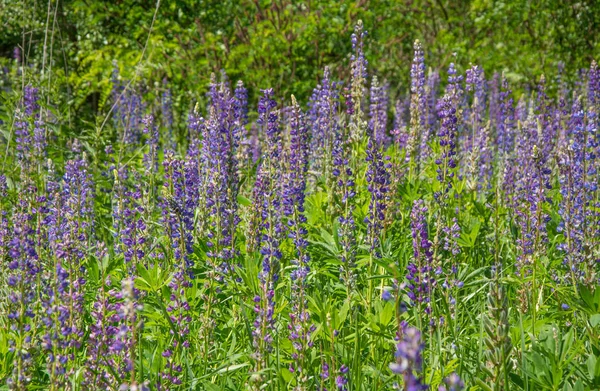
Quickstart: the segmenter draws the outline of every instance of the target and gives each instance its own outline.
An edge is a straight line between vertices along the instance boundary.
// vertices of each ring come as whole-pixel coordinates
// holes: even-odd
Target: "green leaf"
[[[591,327],[596,327],[599,323],[600,325],[600,314],[595,314],[590,317],[590,324],[593,326]]]
[[[238,203],[242,205],[243,206],[248,207],[252,205],[252,201],[246,197],[245,197],[242,195],[238,195],[237,198]]]
[[[538,352],[534,352],[532,356],[532,360],[535,368],[536,373],[540,374],[544,373],[547,368],[546,361]]]
[[[230,365],[220,369],[215,373],[220,374],[229,373],[248,366],[251,365],[248,363],[244,363],[240,364],[236,364]]]
[[[491,387],[486,383],[480,379],[475,379],[476,384],[480,387],[485,391],[493,391]]]
[[[88,260],[89,281],[93,286],[97,286],[98,283],[100,278],[99,268],[98,261],[95,257],[90,257]]]
[[[222,390],[222,388],[208,381],[203,381],[202,383],[204,387],[207,391],[218,391]]]
[[[294,375],[290,372],[288,368],[284,367],[282,367],[280,371],[281,375],[286,383],[290,383],[294,378]]]
[[[590,355],[588,358],[587,363],[588,372],[591,379],[595,378],[596,370],[597,359],[596,358],[594,355]]]
[[[349,300],[346,300],[340,309],[338,315],[339,324],[336,326],[340,327],[343,324],[347,317],[350,306],[350,304]]]
[[[381,311],[379,314],[379,323],[385,326],[389,324],[395,314],[394,303],[392,302],[386,302]]]

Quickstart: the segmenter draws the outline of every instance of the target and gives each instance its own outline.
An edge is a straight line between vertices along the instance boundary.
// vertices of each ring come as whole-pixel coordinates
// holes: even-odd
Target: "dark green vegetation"
[[[106,113],[113,59],[117,60],[125,78],[131,79],[141,63],[136,81],[149,87],[148,93],[155,91],[155,84],[167,78],[174,91],[178,113],[184,117],[191,102],[203,96],[211,73],[224,69],[232,80],[243,79],[255,99],[259,89],[268,86],[284,97],[294,92],[299,99],[307,99],[326,64],[337,74],[348,76],[350,44],[347,38],[357,20],[362,19],[370,35],[365,50],[372,69],[382,78],[388,79],[395,94],[407,94],[413,41],[418,38],[423,44],[428,61],[438,71],[445,69],[451,61],[466,67],[471,63],[480,65],[490,76],[495,71],[502,72],[521,90],[526,86],[533,86],[542,73],[552,78],[561,62],[565,64],[568,76],[575,80],[578,69],[586,68],[600,52],[600,10],[595,1],[572,1],[552,0],[530,1],[513,0],[503,1],[481,0],[472,1],[316,0],[311,1],[217,0],[162,0],[144,58],[140,61],[157,3],[147,0],[88,1],[80,0],[51,1],[51,14],[48,19],[48,2],[39,0],[0,0],[0,57],[11,58],[14,47],[26,46],[26,62],[40,67],[43,63],[45,41],[53,46],[46,56],[53,56],[52,75],[62,87],[61,96],[70,103],[75,121],[88,120],[99,111]]]

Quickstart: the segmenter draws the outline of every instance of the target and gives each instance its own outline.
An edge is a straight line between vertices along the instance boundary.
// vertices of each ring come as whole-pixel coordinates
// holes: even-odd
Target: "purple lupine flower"
[[[211,73],[210,78],[209,88],[206,94],[208,100],[206,109],[209,111],[211,110],[211,106],[215,110],[219,110],[219,99],[220,101],[219,92],[219,84],[217,81],[216,75],[213,73]]]
[[[331,153],[332,157],[332,174],[335,181],[334,188],[340,201],[338,218],[339,226],[338,234],[342,251],[341,258],[342,263],[340,267],[340,278],[345,284],[349,291],[354,285],[355,281],[356,235],[356,226],[353,215],[355,206],[353,200],[356,194],[354,175],[350,162],[352,150],[350,149],[351,143],[345,128],[335,127],[336,132],[334,142]]]
[[[176,263],[171,279],[168,285],[171,291],[170,302],[167,308],[172,328],[171,332],[172,336],[171,346],[161,353],[166,359],[165,369],[160,375],[160,381],[157,385],[161,390],[169,384],[177,385],[182,383],[180,376],[182,371],[181,363],[189,345],[188,334],[189,336],[190,306],[186,297],[186,293],[192,285],[194,261],[191,256],[193,252],[193,239],[195,211],[199,201],[199,185],[200,181],[198,163],[195,155],[190,155],[184,160],[176,159],[171,151],[166,151],[163,163],[165,171],[165,189],[161,202],[163,223],[173,251],[173,255]]]
[[[7,248],[10,238],[8,212],[5,208],[2,201],[0,201],[0,270],[4,272],[4,268],[6,264],[5,260],[8,254],[8,248]],[[7,184],[6,176],[4,174],[0,174],[0,200],[7,200],[8,195],[7,190],[8,189]],[[0,281],[4,281],[3,277]]]
[[[325,380],[329,379],[330,373],[329,369],[329,365],[325,362],[322,366],[321,378]]]
[[[407,161],[409,161],[414,165],[418,164],[416,160],[419,155],[419,149],[427,148],[428,134],[425,129],[427,98],[425,92],[425,65],[423,49],[420,42],[417,39],[414,44],[414,55],[411,67],[411,91],[410,114],[410,130],[406,146],[407,151],[406,156]]]
[[[568,130],[566,126],[564,126],[569,120],[570,113],[568,107],[566,92],[564,94],[561,92],[558,98],[558,103],[554,110],[553,119],[553,125],[556,129],[557,134],[556,137],[556,144],[555,149],[558,160],[560,152],[565,150],[568,146]]]
[[[94,188],[86,161],[82,159],[68,160],[65,166],[65,173],[60,183],[48,182],[48,195],[48,238],[54,262],[52,278],[47,282],[46,297],[43,303],[46,316],[42,319],[46,326],[46,334],[44,335],[45,349],[49,352],[50,360],[48,364],[52,378],[52,383],[63,386],[74,369],[71,365],[75,359],[74,350],[82,347],[84,331],[83,321],[79,315],[83,310],[86,279],[85,258],[92,232]]]
[[[367,61],[364,55],[364,40],[366,33],[363,29],[363,25],[361,20],[359,20],[351,37],[353,52],[351,59],[351,84],[350,97],[351,107],[347,108],[351,112],[350,125],[350,139],[354,142],[362,141],[366,127],[362,105],[366,78],[367,78]]]
[[[586,129],[584,123],[584,114],[581,99],[577,99],[574,103],[571,112],[571,117],[568,128],[570,133],[568,137],[569,143],[565,149],[560,151],[558,160],[559,170],[560,190],[562,197],[559,212],[561,219],[558,230],[564,234],[567,243],[560,243],[559,248],[565,252],[564,262],[568,269],[569,276],[574,285],[580,279],[582,271],[579,267],[583,265],[583,246],[585,239],[584,228],[585,224],[586,190],[584,182],[584,166],[589,167],[587,160],[586,147]]]
[[[238,171],[241,171],[249,165],[252,160],[250,144],[250,135],[247,128],[248,122],[248,92],[241,80],[237,84],[234,94],[233,107],[234,124],[235,128],[234,132],[235,138],[235,144],[237,145],[236,158],[238,165]]]
[[[431,295],[432,289],[435,284],[435,280],[432,275],[432,267],[433,259],[432,244],[429,238],[426,222],[426,217],[427,209],[421,199],[414,202],[411,214],[411,225],[413,248],[414,252],[413,259],[408,265],[408,272],[406,277],[408,281],[408,296],[411,300],[413,305],[416,305],[420,309],[424,309],[424,313],[429,317],[431,313]]]
[[[171,149],[176,149],[177,144],[177,140],[174,134],[173,129],[173,109],[172,94],[171,90],[168,85],[168,81],[166,77],[162,80],[163,88],[163,92],[161,96],[161,117],[163,129],[164,128],[168,130],[168,142],[165,144]]]
[[[463,93],[461,84],[463,80],[463,76],[458,74],[454,63],[450,63],[448,71],[448,83],[446,87],[446,94],[453,102],[456,107],[461,99]]]
[[[29,85],[25,87],[23,94],[22,106],[17,109],[15,116],[15,124],[14,122],[17,157],[23,170],[27,171],[31,165],[41,157],[37,154],[45,147],[45,131],[39,118],[38,89]],[[34,130],[30,129],[33,124]]]
[[[386,146],[389,142],[389,137],[387,134],[387,117],[388,95],[387,91],[388,89],[387,85],[380,85],[376,76],[373,76],[370,92],[370,99],[369,114],[370,118],[369,122],[369,126],[373,134],[374,140],[381,146]]]
[[[198,103],[190,112],[188,116],[188,120],[189,138],[193,141],[198,140],[204,135],[205,127],[204,118],[199,115],[198,110]]]
[[[115,358],[115,369],[117,369],[121,379],[121,383],[131,386],[137,386],[137,380],[135,370],[135,361],[139,334],[139,330],[142,326],[139,315],[139,312],[142,308],[139,302],[139,292],[134,286],[134,281],[133,277],[125,277],[121,282],[121,286],[119,290],[113,290],[109,293],[115,298],[114,313],[115,322],[111,344],[110,351]]]
[[[248,91],[241,80],[239,80],[233,93],[233,116],[236,128],[235,134],[238,140],[238,144],[245,142],[247,138],[246,129],[246,125],[248,125]]]
[[[515,184],[515,193],[514,197],[515,211],[515,220],[521,229],[521,233],[520,237],[517,241],[517,256],[516,271],[517,275],[524,277],[530,273],[529,268],[532,262],[532,258],[534,251],[534,242],[536,229],[536,225],[532,221],[535,217],[535,210],[541,207],[540,200],[535,195],[536,183],[531,180],[532,170],[532,162],[530,156],[534,143],[530,137],[523,137],[519,134],[517,157],[518,164],[516,168],[519,174],[518,179]],[[531,120],[524,125],[524,128],[531,128],[532,125]],[[528,167],[520,167],[525,164]]]
[[[244,136],[241,128],[246,126],[248,123],[248,92],[244,85],[240,79],[237,84],[236,88],[234,92],[234,100],[233,104],[234,112],[235,123],[238,128],[238,132],[239,137]]]
[[[313,147],[321,147],[328,152],[328,146],[332,141],[335,133],[334,130],[337,124],[336,121],[337,101],[339,97],[339,93],[338,84],[332,81],[329,68],[325,67],[322,81],[319,87],[315,104],[316,110],[315,127],[312,138],[313,142],[318,142],[321,144],[313,144]]]
[[[128,181],[131,173],[128,167],[121,165],[118,169],[114,167],[112,173],[114,182],[112,191],[114,195],[112,199],[113,235],[115,238],[115,250],[117,254],[121,252],[119,235],[124,227],[123,219],[124,215],[124,207],[125,193],[128,189]]]
[[[384,301],[390,301],[394,300],[394,298],[392,294],[389,290],[385,290],[382,292],[381,299]]]
[[[404,389],[408,391],[418,391],[427,390],[428,386],[424,384],[421,376],[423,360],[422,355],[423,346],[421,340],[421,334],[419,330],[413,327],[406,326],[402,328],[400,338],[396,346],[395,359],[389,366],[393,373],[403,376]]]
[[[485,78],[483,70],[478,66],[472,66],[466,73],[466,81],[467,91],[473,91],[473,96],[470,111],[470,118],[466,121],[470,126],[472,134],[469,138],[465,149],[472,155],[465,159],[470,161],[468,167],[472,167],[467,174],[468,178],[477,184],[478,189],[487,189],[491,184],[493,151],[491,149],[490,128],[484,124],[484,119],[486,106],[485,97]],[[478,173],[474,170],[479,167]]]
[[[143,196],[142,191],[138,184],[131,189],[126,189],[123,193],[123,198],[120,202],[119,219],[121,223],[117,238],[119,242],[118,247],[118,252],[123,253],[125,261],[128,265],[127,269],[130,275],[134,274],[138,264],[145,265],[144,259],[149,250],[149,239],[147,226],[144,220],[146,209],[142,202]]]
[[[223,81],[219,88],[212,93],[213,102],[210,108],[209,118],[206,124],[206,130],[204,142],[206,179],[206,208],[211,212],[206,216],[209,222],[208,241],[209,250],[207,255],[218,280],[223,280],[224,276],[231,272],[233,266],[231,262],[236,255],[235,242],[235,231],[240,219],[237,213],[237,198],[239,191],[238,164],[237,155],[245,130],[246,113],[245,102],[246,91],[240,83],[236,91],[237,97],[232,98],[229,89]]]
[[[552,105],[549,98],[546,93],[546,83],[544,75],[542,75],[537,87],[536,102],[535,110],[538,124],[541,128],[540,141],[540,145],[538,145],[543,155],[550,157],[554,154],[554,150],[555,142],[557,138],[558,128],[556,121],[552,121],[553,113]]]
[[[466,71],[466,78],[465,83],[467,92],[472,92],[473,96],[471,104],[471,127],[474,133],[476,133],[483,123],[485,112],[485,77],[483,69],[476,65],[474,65]]]
[[[143,125],[144,125],[143,134],[147,135],[147,139],[146,143],[148,147],[148,152],[144,154],[144,164],[146,171],[146,175],[149,176],[158,171],[158,160],[159,138],[159,132],[157,128],[154,123],[154,118],[152,115],[145,116],[142,121]]]
[[[308,114],[308,124],[312,124],[311,131],[311,145],[310,149],[313,156],[311,160],[313,165],[312,170],[324,172],[325,177],[329,180],[331,167],[330,161],[331,157],[331,152],[335,138],[338,125],[339,97],[339,91],[340,83],[332,82],[329,68],[325,66],[323,77],[318,87],[314,89],[310,104],[310,110]]]
[[[598,170],[595,166],[598,159],[594,150],[597,145],[594,135],[593,114],[588,111],[588,123],[585,122],[585,114],[580,97],[573,104],[567,135],[568,145],[558,153],[558,158],[560,190],[562,196],[559,212],[562,219],[557,230],[565,235],[565,242],[558,246],[565,254],[564,263],[568,271],[568,277],[574,285],[581,281],[587,284],[594,284],[596,274],[592,250],[586,243],[592,243],[595,233],[594,218],[598,216],[592,209],[594,194],[597,190],[596,174]]]
[[[515,192],[515,218],[520,230],[520,236],[517,242],[517,274],[523,277],[529,274],[533,265],[534,257],[539,256],[544,249],[542,245],[546,239],[546,224],[548,217],[544,209],[544,205],[548,200],[547,192],[551,188],[550,177],[551,171],[548,167],[548,156],[542,153],[542,148],[538,146],[545,141],[538,130],[537,120],[531,112],[529,117],[523,126],[522,131],[517,142],[517,164],[519,172]]]
[[[502,87],[498,94],[497,100],[495,101],[494,112],[492,112],[492,108],[490,107],[490,119],[495,122],[497,138],[496,143],[499,153],[507,154],[513,151],[515,135],[513,130],[514,114],[512,92],[509,87],[507,80],[503,77],[502,82]],[[519,119],[524,120],[524,117],[519,117]],[[492,99],[490,99],[490,105],[492,104]]]
[[[197,217],[197,225],[194,227],[196,236],[200,237],[204,237],[208,234],[209,214],[209,209],[207,205],[210,193],[209,182],[211,155],[210,138],[209,133],[211,132],[207,119],[200,116],[198,109],[198,102],[188,116],[188,130],[191,140],[189,144],[186,158],[189,162],[190,167],[195,166],[198,170],[197,178],[198,182],[197,188],[199,189],[197,195],[198,200],[197,209],[199,213]],[[201,192],[200,189],[206,189]]]
[[[28,106],[32,106],[31,110],[36,112],[30,115],[33,119],[33,123],[34,127],[33,132],[33,146],[34,156],[39,164],[43,162],[43,160],[46,156],[47,142],[47,130],[44,122],[39,112],[39,105],[36,103],[38,99],[37,89],[29,88],[30,92],[28,93],[34,95],[28,99],[35,103],[29,103]],[[26,86],[26,92],[28,89]]]
[[[207,242],[208,250],[206,254],[213,275],[211,279],[215,278],[223,282],[223,271],[222,264],[228,260],[223,258],[223,227],[227,222],[224,215],[227,207],[227,174],[226,167],[228,163],[227,146],[223,145],[227,138],[222,138],[220,120],[218,116],[216,107],[210,105],[210,113],[207,121],[203,140],[205,180],[206,209],[210,212],[205,217],[210,220],[207,229]]]
[[[328,391],[328,389],[323,385],[327,384],[330,378],[330,370],[329,365],[326,361],[322,361],[321,368],[321,372],[319,376],[320,378],[319,382],[320,386],[317,391]]]
[[[587,89],[587,100],[589,108],[595,115],[594,119],[598,121],[597,117],[600,113],[598,112],[600,103],[600,69],[594,59],[591,64],[588,74],[587,80],[588,84]]]
[[[190,347],[189,338],[190,329],[189,325],[191,321],[190,306],[185,294],[192,286],[189,275],[180,268],[173,273],[171,281],[168,285],[171,291],[170,300],[167,310],[173,328],[170,332],[172,337],[171,346],[162,352],[162,356],[166,359],[165,369],[160,374],[160,380],[156,387],[159,389],[169,389],[167,385],[178,385],[182,384],[182,364],[188,348]]]
[[[116,328],[113,323],[112,315],[114,312],[114,304],[110,303],[107,287],[110,286],[110,279],[101,281],[99,290],[96,299],[91,308],[90,314],[92,321],[89,326],[89,331],[87,343],[86,369],[83,384],[109,387],[117,382],[111,369],[117,367],[113,353],[112,341],[116,332]],[[101,254],[98,255],[99,261],[103,258]]]
[[[378,249],[380,242],[380,236],[383,229],[383,223],[386,218],[386,211],[389,199],[388,196],[390,183],[389,164],[384,161],[381,150],[382,146],[376,141],[375,136],[374,129],[369,128],[369,138],[367,147],[366,160],[368,164],[366,175],[367,187],[370,194],[369,212],[365,220],[367,224],[368,238],[368,242],[371,251],[376,257],[380,256]]]
[[[500,93],[500,75],[498,72],[494,72],[491,79],[488,84],[488,114],[491,124],[492,128],[498,129],[499,125],[497,122],[498,118],[498,114],[501,100],[499,95]]]
[[[407,114],[410,101],[405,99],[397,99],[395,106],[395,112],[393,124],[393,128],[391,132],[393,139],[394,143],[397,145],[398,149],[405,148],[407,144],[408,138],[408,127],[406,119]]]
[[[312,91],[307,103],[307,108],[305,116],[310,128],[311,136],[310,138],[311,142],[310,150],[314,150],[323,144],[323,140],[320,136],[320,130],[318,118],[318,113],[320,108],[319,101],[319,97],[323,88],[322,84],[320,82]],[[323,79],[329,78],[329,68],[325,67]],[[315,151],[312,153],[322,153],[319,151]],[[316,157],[311,160],[318,160]]]
[[[46,130],[43,122],[41,119],[37,119],[34,123],[33,145],[37,157],[40,159],[44,158],[46,154],[47,141],[46,136]]]
[[[461,379],[456,373],[453,373],[444,379],[444,384],[439,386],[438,391],[462,391],[464,388],[464,383]]]
[[[339,370],[339,374],[336,378],[335,382],[336,386],[336,389],[340,391],[347,391],[348,378],[347,375],[349,371],[349,369],[346,365],[342,365]]]
[[[489,119],[496,124],[496,131],[495,146],[498,157],[497,186],[501,186],[504,190],[501,195],[504,205],[514,205],[517,169],[515,151],[516,129],[514,125],[516,119],[525,122],[525,114],[520,114],[521,111],[525,113],[525,102],[522,96],[518,104],[516,112],[513,103],[512,93],[507,82],[504,78],[502,84],[502,89],[497,98],[495,119]]]
[[[517,103],[516,107],[513,110],[513,118],[511,118],[515,121],[519,121],[524,122],[527,118],[529,111],[528,101],[526,100],[524,95],[522,95]]]
[[[558,61],[556,69],[557,71],[555,77],[555,84],[558,88],[558,101],[565,100],[569,92],[568,89],[568,84],[565,78],[565,63],[562,61]]]
[[[312,345],[311,335],[316,326],[310,324],[310,314],[308,310],[308,301],[305,295],[307,287],[307,276],[310,269],[308,264],[310,257],[306,250],[308,243],[306,239],[307,232],[305,227],[306,219],[304,215],[304,194],[306,186],[306,176],[308,165],[308,128],[303,114],[294,96],[292,97],[290,128],[289,165],[284,180],[283,198],[282,202],[288,226],[288,237],[291,238],[296,248],[296,256],[291,262],[294,268],[290,275],[292,283],[290,321],[288,327],[294,352],[291,356],[294,360],[293,368],[299,385],[306,384],[309,379],[306,361],[308,350]]]
[[[190,257],[193,251],[193,234],[195,209],[198,201],[198,171],[195,160],[189,158],[184,161],[175,158],[171,151],[166,151],[163,163],[165,171],[165,183],[166,193],[161,203],[164,224],[171,242],[175,259],[179,262],[177,266],[192,277],[191,269],[193,262]]]
[[[55,255],[59,258],[72,257],[78,261],[83,260],[87,245],[87,240],[91,239],[92,230],[94,189],[90,172],[85,158],[67,161],[62,182],[62,188],[60,205],[62,217],[62,222],[56,222],[56,241],[53,241]]]
[[[227,127],[222,128],[223,148],[224,152],[222,152],[226,157],[225,173],[226,173],[227,198],[225,218],[225,231],[223,245],[226,249],[224,255],[228,262],[229,271],[233,270],[231,261],[237,253],[235,236],[236,228],[239,224],[241,220],[238,213],[238,197],[240,190],[240,183],[239,174],[243,165],[238,159],[242,141],[246,138],[247,112],[247,91],[241,82],[238,82],[231,104],[228,106],[230,111],[229,116],[233,118]],[[225,86],[221,87],[224,91]]]
[[[112,340],[116,331],[113,322],[114,305],[110,302],[108,293],[111,283],[110,277],[106,277],[101,279],[95,299],[91,307],[90,312],[91,321],[88,326],[86,365],[86,370],[83,376],[83,386],[95,385],[103,387],[107,387],[118,382],[110,369],[115,368],[116,364],[112,355]],[[104,242],[97,242],[97,248],[95,257],[98,262],[103,262],[108,255],[108,251]]]
[[[113,115],[113,125],[118,131],[120,142],[124,144],[135,144],[140,140],[142,127],[142,116],[145,109],[141,96],[137,93],[130,83],[123,85],[121,78],[117,61],[113,60],[112,87],[112,97],[114,102],[112,111]]]
[[[391,133],[393,140],[393,152],[389,161],[390,185],[389,201],[387,217],[384,226],[388,227],[395,221],[401,206],[399,190],[401,180],[406,174],[405,164],[406,152],[403,155],[402,149],[406,150],[408,138],[408,127],[406,122],[410,100],[411,99],[400,99],[396,101],[394,121],[393,129]]]
[[[142,120],[146,107],[139,92],[133,89],[130,94],[127,109],[127,118],[125,124],[123,140],[128,144],[137,144],[141,138],[143,126]]]
[[[423,116],[423,133],[421,136],[421,141],[420,154],[419,158],[421,162],[425,162],[430,157],[431,149],[428,144],[436,133],[437,123],[438,118],[436,109],[438,97],[438,89],[440,81],[438,70],[432,70],[427,77],[427,80],[425,84],[425,102],[426,100],[425,110]]]
[[[452,225],[443,227],[444,237],[444,244],[443,248],[454,256],[458,255],[460,253],[460,249],[458,245],[457,240],[460,236],[460,226],[458,225],[458,221],[455,216],[453,219]]]
[[[600,252],[600,244],[598,240],[591,239],[600,237],[600,198],[598,182],[597,178],[600,173],[600,141],[597,135],[600,124],[600,69],[594,60],[588,72],[588,98],[587,103],[588,109],[588,113],[587,117],[588,121],[586,131],[588,135],[587,140],[586,160],[594,160],[589,166],[589,173],[585,174],[586,176],[585,186],[588,193],[588,199],[591,205],[587,210],[589,221],[586,225],[586,234],[588,239],[592,244],[586,253],[587,257],[586,261],[587,265],[586,282],[589,285],[593,284],[592,280],[596,278],[594,271],[598,261],[598,255],[591,256]],[[591,137],[591,133],[596,133],[596,137]]]
[[[260,225],[262,220],[265,195],[267,194],[267,187],[269,184],[268,177],[267,179],[268,173],[262,169],[262,163],[258,166],[254,185],[252,191],[252,200],[253,200],[250,220],[248,224],[247,237],[247,252],[254,252],[260,245],[262,238],[260,231]]]
[[[38,89],[30,86],[26,86],[24,90],[23,103],[25,115],[31,117],[39,110],[39,106],[38,102],[39,98]]]
[[[105,278],[101,283],[97,298],[92,307],[91,315],[93,320],[88,338],[88,354],[86,358],[86,366],[88,370],[84,376],[84,385],[111,387],[115,384],[126,384],[137,385],[137,377],[135,371],[135,362],[139,330],[142,326],[138,313],[141,308],[139,304],[139,291],[133,287],[133,277],[125,277],[121,282],[120,286],[111,288],[111,278]],[[100,253],[96,256],[101,259],[105,256]]]
[[[280,174],[281,139],[276,102],[272,99],[273,93],[272,89],[263,90],[263,96],[259,99],[258,110],[259,117],[258,124],[264,128],[267,142],[264,160],[259,168],[256,187],[260,189],[260,197],[254,201],[260,203],[259,211],[262,218],[260,226],[261,237],[260,242],[260,253],[262,257],[262,265],[259,275],[259,291],[258,300],[255,305],[256,319],[253,325],[253,342],[257,371],[267,366],[267,356],[272,351],[273,335],[275,331],[274,315],[275,305],[275,287],[279,278],[280,261],[283,256],[279,247],[284,231],[281,218],[280,181]]]
[[[31,210],[30,199],[33,195],[26,192],[20,196],[11,218],[12,228],[11,226],[12,236],[8,244],[7,275],[7,316],[10,329],[9,351],[14,353],[14,362],[13,372],[7,381],[9,388],[18,390],[25,389],[31,378],[34,363],[32,354],[34,349],[33,340],[37,327],[34,323],[37,304],[37,294],[38,276],[41,271],[41,267],[35,245],[35,231],[32,227],[35,216]],[[31,192],[36,191],[32,188]]]
[[[540,123],[544,129],[548,127],[550,123],[551,111],[551,102],[546,92],[546,80],[544,75],[541,75],[538,83],[536,87],[535,102],[535,111],[538,115],[538,119]]]
[[[171,280],[168,285],[171,292],[166,310],[169,315],[169,321],[172,326],[170,333],[172,337],[171,344],[162,352],[162,356],[166,359],[165,368],[160,374],[160,378],[157,389],[169,389],[167,385],[181,385],[182,364],[187,351],[190,346],[188,336],[190,332],[189,325],[191,321],[190,306],[185,293],[191,288],[193,275],[189,269],[193,265],[187,253],[183,258],[183,263],[178,264],[176,269],[172,274]],[[183,217],[186,212],[180,206],[174,196],[166,201],[171,209],[171,213],[176,215],[180,222],[172,228],[179,229],[178,240],[182,249],[176,252],[181,257],[183,253],[190,250],[191,243],[186,243],[191,236],[189,227]]]
[[[575,74],[576,74],[575,80],[574,80],[572,88],[573,96],[589,96],[589,88],[590,84],[589,83],[590,79],[589,74],[589,69],[584,68],[580,68]],[[595,60],[593,60],[591,65],[594,65]]]
[[[448,254],[447,259],[455,260],[457,255],[460,254],[460,248],[458,244],[458,240],[460,237],[461,228],[458,224],[458,220],[455,216],[451,223],[446,224],[442,227],[443,241],[443,250]],[[456,302],[454,288],[461,288],[464,284],[458,277],[458,266],[453,261],[449,267],[442,268],[442,272],[444,273],[444,279],[441,286],[445,289],[450,291],[445,295],[448,299],[448,305],[450,309],[454,309]],[[454,317],[454,313],[451,312],[451,316]],[[436,267],[441,268],[441,265]]]
[[[253,164],[258,162],[261,156],[262,152],[261,135],[259,134],[258,127],[254,122],[250,127],[249,145],[251,161]]]
[[[457,126],[456,106],[451,96],[446,95],[438,104],[438,115],[441,121],[438,137],[441,155],[437,157],[435,162],[438,167],[436,171],[438,180],[441,184],[442,190],[434,193],[434,197],[438,200],[443,201],[451,189],[457,165],[456,156],[457,153],[456,148]]]
[[[21,51],[20,47],[16,46],[13,51],[13,59],[18,63],[22,62],[21,61]]]

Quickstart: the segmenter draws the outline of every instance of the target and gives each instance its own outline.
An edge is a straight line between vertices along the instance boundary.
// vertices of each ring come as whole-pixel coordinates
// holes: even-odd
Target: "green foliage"
[[[69,0],[58,2],[55,20],[47,15],[48,3],[41,0],[1,0],[0,18],[3,22],[0,38],[0,54],[9,62],[15,47],[24,47],[25,63],[39,66],[43,63],[45,41],[48,49],[46,56],[53,56],[52,77],[62,81],[75,121],[89,120],[97,112],[106,113],[113,59],[117,59],[124,79],[147,85],[148,96],[159,97],[163,78],[167,78],[174,90],[176,114],[184,118],[195,101],[202,100],[211,74],[225,70],[232,80],[243,78],[253,97],[263,88],[272,87],[283,97],[293,92],[303,100],[309,96],[324,66],[329,65],[335,73],[344,75],[348,70],[349,27],[361,18],[370,36],[366,51],[375,73],[398,84],[391,85],[398,95],[407,93],[413,40],[420,39],[424,46],[428,63],[438,69],[445,69],[451,61],[467,66],[469,62],[481,65],[488,75],[495,71],[503,72],[511,82],[532,85],[540,74],[555,75],[559,61],[563,62],[569,75],[585,67],[600,53],[600,8],[588,2],[573,4],[557,0],[545,0],[540,2],[473,0],[465,2],[420,0],[414,1],[371,0],[362,2],[330,0],[305,1],[269,0],[217,1],[161,0],[153,25],[156,3],[144,0],[101,1]],[[50,0],[51,12],[57,2]]]

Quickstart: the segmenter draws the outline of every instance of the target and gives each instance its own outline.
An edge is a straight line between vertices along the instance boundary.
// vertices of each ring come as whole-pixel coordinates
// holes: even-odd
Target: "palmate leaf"
[[[321,228],[320,233],[320,237],[323,241],[320,241],[309,239],[310,243],[321,247],[326,250],[328,254],[336,258],[340,255],[340,250],[336,241],[332,235],[328,232]]]

